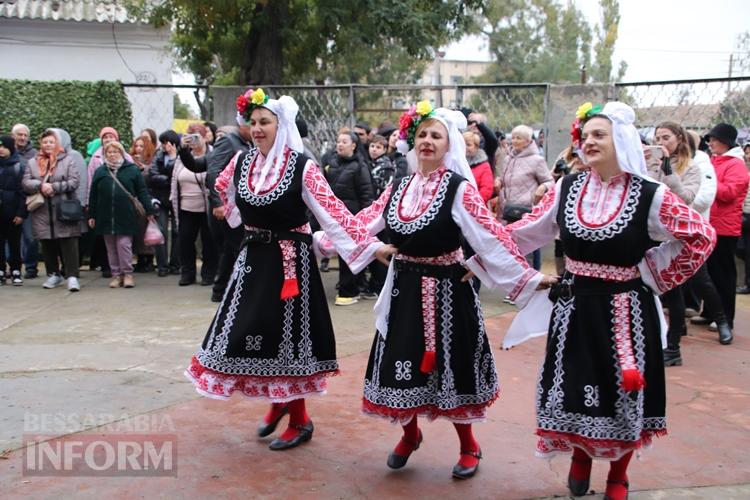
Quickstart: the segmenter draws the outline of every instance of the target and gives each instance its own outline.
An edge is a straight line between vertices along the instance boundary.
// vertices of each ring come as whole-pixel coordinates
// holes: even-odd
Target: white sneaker
[[[13,286],[22,286],[23,284],[23,279],[22,279],[20,271],[12,271],[12,282]]]
[[[712,332],[717,332],[718,330],[718,328],[716,322],[711,322],[709,326],[708,325],[708,330]]]
[[[53,289],[60,285],[63,281],[63,278],[58,275],[54,274],[49,276],[45,283],[43,284],[43,288],[48,289]]]
[[[69,291],[74,292],[80,291],[80,287],[79,280],[75,277],[70,277],[68,278],[67,287]]]

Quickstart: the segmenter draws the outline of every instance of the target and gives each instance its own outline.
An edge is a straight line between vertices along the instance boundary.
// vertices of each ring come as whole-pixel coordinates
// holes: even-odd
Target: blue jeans
[[[39,258],[39,241],[33,238],[31,215],[24,220],[22,227],[22,256],[24,265],[26,270],[37,270]]]

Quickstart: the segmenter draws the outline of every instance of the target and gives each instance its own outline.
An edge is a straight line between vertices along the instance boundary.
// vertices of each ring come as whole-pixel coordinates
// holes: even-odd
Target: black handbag
[[[83,218],[83,209],[82,205],[78,199],[73,197],[71,193],[68,193],[68,198],[60,200],[57,206],[57,217],[58,221],[68,223],[73,223],[81,221]]]
[[[531,212],[532,208],[529,206],[518,204],[506,204],[503,209],[502,218],[506,221],[511,223],[520,220],[523,216],[523,215]]]

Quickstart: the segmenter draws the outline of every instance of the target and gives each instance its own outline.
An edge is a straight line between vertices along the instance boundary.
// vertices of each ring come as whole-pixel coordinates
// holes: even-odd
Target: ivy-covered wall
[[[132,115],[130,104],[120,82],[112,81],[85,82],[81,81],[62,81],[56,82],[0,79],[0,133],[9,134],[13,125],[17,123],[23,123],[29,126],[33,143],[37,147],[39,135],[47,128],[53,127],[67,130],[71,136],[74,148],[85,154],[86,144],[91,140],[98,137],[99,130],[106,126],[113,126],[120,134],[120,138],[126,147],[130,147]]]

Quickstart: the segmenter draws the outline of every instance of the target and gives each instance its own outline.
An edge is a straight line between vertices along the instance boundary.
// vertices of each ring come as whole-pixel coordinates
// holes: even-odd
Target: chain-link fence
[[[686,128],[703,133],[719,122],[731,123],[738,129],[739,135],[738,140],[743,143],[750,139],[750,77],[737,77],[739,78],[627,83],[615,85],[615,98],[633,106],[637,115],[637,126],[649,134],[658,123],[668,120],[682,124]]]
[[[132,127],[134,136],[138,135],[145,127],[153,129],[160,133],[166,130],[180,127],[176,126],[175,119],[210,119],[210,108],[206,105],[209,86],[191,85],[175,85],[124,83],[122,86],[130,102],[133,118]]]
[[[466,84],[446,86],[388,85],[266,86],[266,91],[274,97],[285,94],[294,97],[300,107],[300,115],[307,122],[311,141],[317,153],[333,146],[339,128],[364,121],[374,128],[387,121],[397,124],[399,115],[414,102],[425,99],[437,106],[471,109],[485,114],[489,127],[506,133],[520,123],[551,134],[566,135],[577,104],[564,98],[596,101],[616,99],[631,104],[637,111],[637,124],[648,135],[659,122],[667,120],[677,121],[686,127],[703,133],[721,120],[738,127],[740,141],[750,140],[750,76],[738,78],[625,83],[608,86],[553,86],[549,84]],[[234,123],[234,99],[243,89],[239,87],[212,87],[184,85],[153,85],[123,84],[132,104],[134,134],[146,127],[162,131],[175,126],[175,95],[179,96],[181,103],[188,104],[192,115],[214,120],[218,125]],[[556,107],[562,116],[555,116]]]

